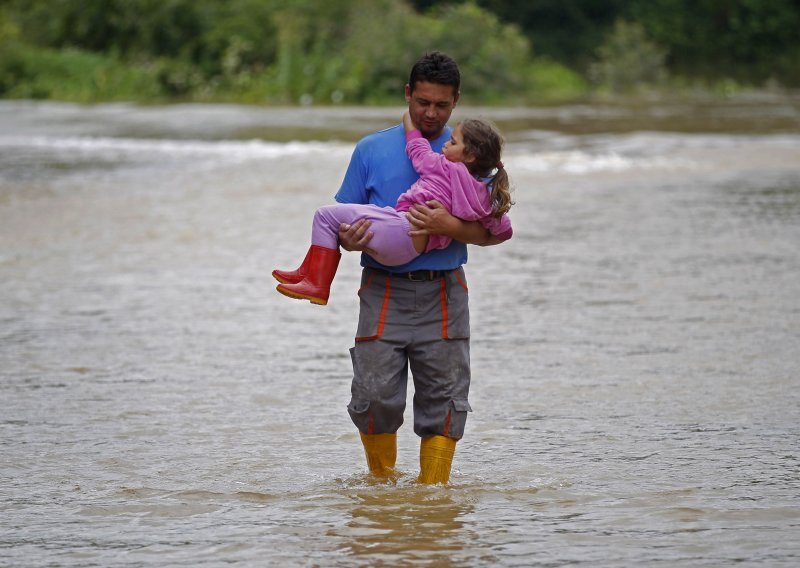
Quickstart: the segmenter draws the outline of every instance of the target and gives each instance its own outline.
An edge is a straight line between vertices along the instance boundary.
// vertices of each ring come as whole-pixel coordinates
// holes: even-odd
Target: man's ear
[[[411,89],[409,84],[405,84],[405,99],[407,103],[411,103]]]

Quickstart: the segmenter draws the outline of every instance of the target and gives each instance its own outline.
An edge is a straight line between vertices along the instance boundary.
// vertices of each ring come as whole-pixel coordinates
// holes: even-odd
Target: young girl
[[[469,119],[457,124],[440,155],[432,151],[430,144],[414,126],[407,111],[403,117],[406,139],[406,151],[420,179],[400,196],[394,208],[360,204],[337,204],[321,207],[316,211],[312,227],[312,244],[301,266],[295,271],[274,270],[272,274],[280,283],[276,289],[284,295],[322,305],[327,303],[330,287],[341,256],[338,246],[338,231],[341,224],[352,224],[362,218],[370,219],[373,236],[369,243],[370,255],[385,267],[405,264],[424,252],[448,246],[452,239],[443,235],[409,235],[410,225],[405,213],[412,205],[437,200],[454,216],[467,221],[479,221],[499,242],[512,237],[511,223],[506,213],[512,205],[508,177],[500,158],[503,139],[493,126],[481,120]]]

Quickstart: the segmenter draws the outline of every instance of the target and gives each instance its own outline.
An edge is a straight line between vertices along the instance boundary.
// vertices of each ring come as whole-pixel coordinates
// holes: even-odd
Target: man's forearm
[[[412,226],[410,236],[423,235],[442,235],[466,244],[485,246],[498,244],[503,241],[492,236],[490,232],[478,221],[466,221],[451,215],[438,201],[431,201],[424,205],[415,205],[406,213]]]
[[[464,221],[456,218],[457,223],[454,223],[453,231],[448,236],[463,243],[482,246],[486,246],[498,244],[502,241],[493,238],[490,232],[480,223],[476,221]]]

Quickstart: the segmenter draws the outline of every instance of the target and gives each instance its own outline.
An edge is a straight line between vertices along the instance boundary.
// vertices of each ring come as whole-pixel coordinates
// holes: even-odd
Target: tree
[[[750,82],[760,82],[772,77],[779,77],[792,84],[797,84],[800,79],[800,69],[796,62],[800,59],[800,4],[795,0],[771,0],[767,2],[760,0],[632,0],[627,12],[632,19],[641,22],[650,37],[669,49],[668,65],[678,72],[691,76],[731,77]]]
[[[619,20],[597,51],[597,60],[590,66],[590,78],[614,93],[629,93],[648,86],[655,86],[663,82],[666,77],[666,70],[664,64],[667,54],[665,50],[648,39],[642,24]]]

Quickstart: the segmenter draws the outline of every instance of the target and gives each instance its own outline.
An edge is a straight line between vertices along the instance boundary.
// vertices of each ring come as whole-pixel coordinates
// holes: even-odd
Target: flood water
[[[480,566],[798,566],[800,556],[800,100],[774,99],[656,103],[636,107],[598,104],[525,109],[458,109],[456,117],[479,114],[497,121],[509,137],[504,161],[516,188],[512,241],[486,249],[471,247],[468,267],[472,316],[472,409],[448,486],[417,486],[418,442],[408,421],[399,434],[397,482],[381,483],[369,478],[358,436],[346,412],[351,374],[349,355],[357,321],[358,256],[345,254],[327,308],[277,295],[269,271],[297,263],[305,253],[313,209],[332,200],[358,136],[398,121],[402,108],[288,109],[190,105],[155,107],[0,101],[0,566]]]

